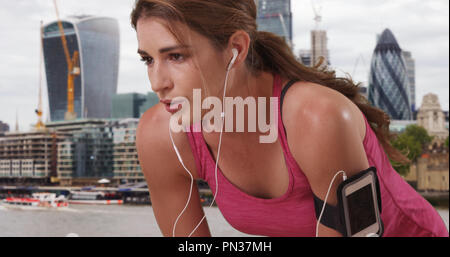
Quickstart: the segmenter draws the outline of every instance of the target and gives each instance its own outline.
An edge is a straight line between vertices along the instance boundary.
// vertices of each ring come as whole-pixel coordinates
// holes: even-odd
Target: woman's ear
[[[250,37],[248,33],[242,30],[237,30],[230,38],[228,47],[229,51],[226,56],[230,55],[231,57],[233,56],[228,53],[232,53],[232,49],[234,48],[238,51],[238,55],[234,63],[236,65],[238,65],[244,62],[247,57],[249,49],[250,43]]]

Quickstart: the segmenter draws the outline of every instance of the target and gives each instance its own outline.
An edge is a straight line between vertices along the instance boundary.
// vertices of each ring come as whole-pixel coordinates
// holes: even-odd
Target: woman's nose
[[[163,70],[159,68],[160,69],[156,68],[158,69],[155,69],[151,72],[149,72],[149,77],[151,85],[152,90],[155,92],[163,92],[173,87],[173,84],[170,79]]]

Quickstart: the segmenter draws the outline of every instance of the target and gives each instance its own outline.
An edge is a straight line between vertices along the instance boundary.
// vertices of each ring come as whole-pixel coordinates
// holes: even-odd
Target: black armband
[[[326,203],[324,206],[324,201],[320,199],[315,195],[313,194],[316,216],[318,220],[323,207],[325,208],[321,218],[320,223],[339,232],[344,236],[350,236],[349,229],[350,224],[346,224],[345,211],[349,211],[348,207],[345,209],[343,202],[345,197],[343,193],[343,188],[347,185],[354,183],[368,175],[372,175],[374,179],[374,183],[372,183],[375,187],[375,194],[372,196],[377,198],[376,204],[378,207],[377,213],[373,214],[377,217],[380,227],[379,234],[377,235],[381,236],[383,232],[383,224],[380,217],[382,209],[380,188],[378,178],[376,174],[376,168],[371,166],[368,170],[364,170],[342,182],[338,187],[337,192],[338,205],[334,206]],[[370,210],[368,213],[372,213]]]

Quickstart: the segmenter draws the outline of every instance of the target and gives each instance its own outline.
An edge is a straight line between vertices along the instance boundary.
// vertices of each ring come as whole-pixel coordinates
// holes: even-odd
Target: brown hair
[[[285,78],[311,82],[326,86],[340,92],[357,105],[364,114],[377,137],[390,159],[397,163],[410,164],[410,160],[390,144],[391,135],[389,129],[390,119],[388,115],[380,109],[372,106],[365,97],[360,94],[360,83],[355,84],[350,77],[346,78],[336,77],[335,72],[328,69],[323,63],[323,58],[313,67],[308,67],[298,62],[292,51],[283,38],[269,32],[257,31],[257,9],[254,0],[136,0],[135,6],[131,14],[131,23],[135,29],[139,18],[146,17],[156,17],[165,20],[169,29],[181,43],[178,32],[174,22],[180,22],[187,25],[191,29],[208,38],[218,50],[225,50],[230,37],[238,30],[246,31],[251,39],[249,51],[246,61],[246,65],[252,74],[256,75],[262,71],[276,73]]]

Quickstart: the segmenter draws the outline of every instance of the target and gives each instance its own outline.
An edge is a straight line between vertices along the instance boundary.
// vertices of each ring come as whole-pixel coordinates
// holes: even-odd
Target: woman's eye
[[[178,61],[182,61],[184,58],[182,54],[174,53],[169,55],[171,60]]]
[[[153,58],[149,57],[141,57],[141,61],[145,63],[146,66],[147,64],[147,66],[152,64],[153,62]]]
[[[169,54],[169,60],[177,62],[180,62],[184,60],[184,56],[182,54],[174,53],[173,54]],[[145,56],[141,56],[141,61],[143,62],[148,66],[153,64],[154,63],[154,59],[151,57]]]

